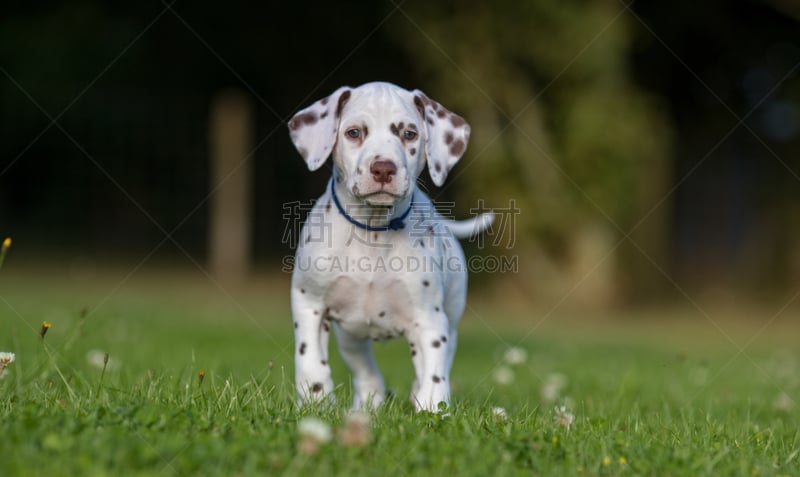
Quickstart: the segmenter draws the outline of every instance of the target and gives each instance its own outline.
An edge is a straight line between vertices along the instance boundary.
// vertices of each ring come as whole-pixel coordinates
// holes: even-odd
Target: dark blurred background
[[[311,2],[26,2],[11,0],[0,5],[0,234],[13,237],[13,263],[55,260],[142,262],[146,260],[209,263],[213,206],[225,187],[213,173],[215,128],[242,123],[244,149],[233,166],[246,184],[245,233],[243,259],[257,271],[279,273],[281,258],[292,251],[284,239],[286,203],[311,200],[321,194],[330,169],[310,174],[289,141],[285,123],[293,113],[341,86],[381,80],[421,90],[468,119],[474,131],[469,149],[442,189],[429,186],[431,197],[450,202],[455,216],[465,217],[480,203],[503,210],[513,204],[521,210],[504,240],[483,248],[467,243],[469,254],[515,256],[520,270],[502,274],[478,273],[472,283],[522,297],[563,296],[565,292],[590,305],[659,301],[690,291],[745,294],[754,298],[794,293],[800,284],[800,4],[793,0],[607,1]],[[214,110],[229,101],[233,114]]]

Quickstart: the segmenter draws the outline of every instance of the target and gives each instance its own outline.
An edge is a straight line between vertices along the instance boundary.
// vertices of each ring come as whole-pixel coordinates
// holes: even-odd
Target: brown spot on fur
[[[325,360],[321,360],[321,364],[324,366],[325,366],[329,363]]]
[[[294,328],[297,329],[298,327],[298,323],[296,322],[294,322]]]
[[[326,332],[330,332],[330,328],[328,324],[324,322],[323,323],[323,330]]]
[[[452,132],[448,131],[445,135],[445,144],[450,145],[453,141],[454,138]]]
[[[391,133],[399,137],[401,128],[402,127],[394,123],[393,122],[390,126],[390,129]]]
[[[465,144],[463,140],[459,139],[452,144],[450,148],[450,154],[454,156],[459,156],[464,152],[465,148]]]
[[[455,114],[451,114],[450,118],[451,124],[455,127],[460,127],[465,125],[466,121],[460,116]]]
[[[437,111],[437,117],[442,118],[444,118],[446,115],[446,113],[444,109],[441,109]]]
[[[441,311],[440,310],[440,307],[436,306],[435,308],[434,306],[434,310],[437,312]]]
[[[435,340],[432,342],[432,346],[435,348],[439,348],[441,346],[441,342],[439,340]]]
[[[442,336],[441,339],[442,342],[447,342],[447,340],[446,336]]]
[[[302,342],[299,349],[299,354],[302,355],[306,354],[305,353],[306,347],[306,343]]]
[[[317,310],[313,310],[313,314],[315,315],[319,315],[319,311]]]
[[[409,151],[409,152],[412,156],[416,154],[416,148],[411,148]]]
[[[305,294],[305,289],[303,288],[300,289],[301,294]]]
[[[422,282],[423,286],[428,287],[430,284],[430,282],[426,279],[425,278]]]
[[[435,168],[436,172],[441,172],[442,168],[442,166],[440,162],[436,162],[435,164]]]
[[[317,393],[321,391],[323,387],[321,383],[313,383],[311,390],[313,393]]]
[[[411,356],[413,357],[416,356],[417,352],[416,350],[412,350],[411,352]]]
[[[349,100],[351,96],[351,91],[348,90],[342,93],[339,98],[337,105],[336,114],[337,118],[341,116],[343,108]]]
[[[417,95],[415,95],[413,99],[415,106],[419,112],[422,117],[424,117],[425,116],[424,111],[424,103],[421,97]]]
[[[362,141],[367,137],[369,133],[367,125],[363,125],[363,136]]]
[[[317,115],[312,112],[308,112],[299,114],[293,117],[289,124],[289,128],[292,130],[296,130],[302,126],[307,125],[311,125],[315,124],[318,120]]]
[[[426,119],[429,125],[434,126],[435,124],[434,119],[432,117],[428,116]]]
[[[386,312],[385,311],[381,311],[378,316],[380,317],[384,317],[386,314]]]
[[[320,115],[320,119],[323,119],[327,117],[328,116],[328,112],[327,110],[325,111]]]
[[[440,383],[442,379],[438,376],[434,375],[432,378],[433,382],[436,383]]]
[[[321,105],[325,106],[328,102],[329,101],[329,97],[325,97],[320,101]]]

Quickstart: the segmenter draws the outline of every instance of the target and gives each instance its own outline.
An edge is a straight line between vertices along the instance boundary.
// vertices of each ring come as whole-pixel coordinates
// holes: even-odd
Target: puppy
[[[455,238],[464,238],[490,227],[494,217],[490,212],[460,223],[445,219],[434,208],[429,198],[417,186],[416,180],[427,164],[432,181],[439,187],[466,149],[471,129],[467,122],[418,90],[410,91],[388,83],[374,82],[354,88],[343,87],[296,114],[288,123],[291,139],[312,172],[333,156],[333,177],[304,223],[295,257],[291,294],[295,336],[295,381],[299,404],[334,396],[328,356],[328,340],[331,329],[335,332],[342,357],[353,373],[354,408],[378,406],[384,399],[385,385],[372,354],[372,341],[403,337],[407,340],[416,376],[411,397],[417,410],[437,411],[441,403],[450,403],[450,371],[457,342],[457,327],[466,303],[467,269],[463,251]]]

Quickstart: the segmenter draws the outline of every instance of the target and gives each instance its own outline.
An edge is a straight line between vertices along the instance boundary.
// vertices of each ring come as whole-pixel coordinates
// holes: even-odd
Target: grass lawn
[[[294,403],[291,324],[286,277],[255,280],[243,288],[218,287],[197,274],[142,271],[132,276],[110,270],[98,274],[57,268],[46,270],[16,270],[8,264],[0,273],[0,350],[17,353],[0,384],[0,476],[204,475],[675,475],[800,476],[800,361],[798,309],[786,310],[764,328],[781,306],[755,313],[749,320],[731,319],[723,312],[705,314],[693,309],[628,312],[616,317],[570,317],[568,312],[502,307],[489,296],[474,300],[463,321],[452,379],[454,403],[444,414],[414,413],[408,399],[413,374],[407,348],[400,341],[376,345],[378,359],[394,398],[370,416],[365,443],[348,434],[349,378],[335,350],[331,357],[338,389],[336,405],[297,408]],[[297,431],[299,420],[316,417],[333,427],[332,440],[315,445]],[[53,324],[43,339],[38,335],[43,320]],[[103,354],[110,355],[104,372]]]

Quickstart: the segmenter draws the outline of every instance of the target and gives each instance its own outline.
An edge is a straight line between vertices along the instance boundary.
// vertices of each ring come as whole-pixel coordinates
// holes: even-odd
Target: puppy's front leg
[[[419,386],[414,393],[413,399],[417,410],[438,411],[438,406],[441,401],[449,405],[450,392],[448,354],[449,329],[446,316],[438,306],[435,309],[419,319],[420,327],[415,335],[415,366],[417,374],[416,382]]]
[[[321,298],[312,296],[304,288],[292,286],[292,309],[294,320],[295,348],[295,381],[299,406],[308,401],[318,401],[327,396],[333,399],[333,385],[327,351],[329,332],[329,324],[323,320],[325,313]]]

